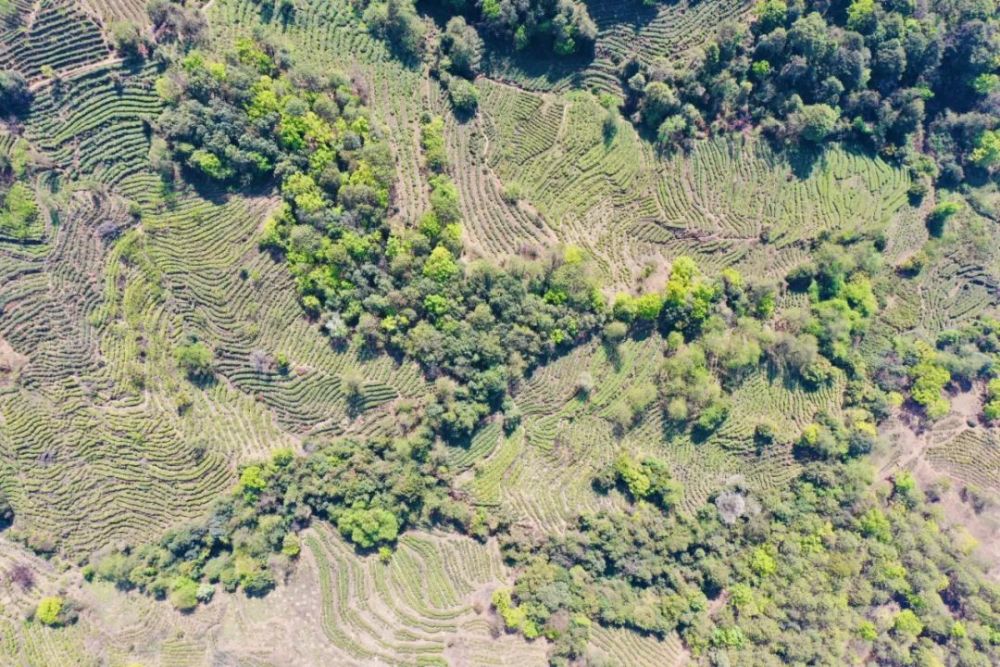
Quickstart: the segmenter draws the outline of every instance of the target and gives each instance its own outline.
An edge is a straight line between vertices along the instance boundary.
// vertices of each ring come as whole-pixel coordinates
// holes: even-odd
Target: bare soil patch
[[[0,337],[0,385],[5,385],[11,383],[20,371],[29,361],[28,357],[17,352],[13,348],[4,338]]]

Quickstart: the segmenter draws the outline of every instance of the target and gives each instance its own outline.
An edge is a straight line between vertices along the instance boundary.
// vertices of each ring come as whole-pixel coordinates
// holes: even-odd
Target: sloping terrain
[[[541,665],[553,659],[551,636],[510,623],[493,593],[515,587],[526,566],[505,557],[503,535],[469,537],[443,528],[407,529],[385,552],[356,547],[343,527],[316,521],[303,531],[293,565],[270,563],[281,575],[276,589],[263,598],[219,590],[192,611],[100,580],[82,566],[110,552],[158,541],[163,534],[207,515],[219,498],[247,489],[241,469],[287,450],[306,456],[332,438],[396,438],[443,391],[439,373],[387,346],[375,350],[357,335],[338,345],[302,307],[297,281],[279,255],[260,248],[266,222],[283,205],[280,187],[181,182],[171,190],[157,173],[157,118],[163,109],[163,63],[122,58],[113,47],[112,23],[126,19],[153,36],[146,9],[133,0],[15,0],[20,26],[0,28],[0,69],[22,73],[34,96],[28,114],[0,122],[0,164],[18,164],[39,211],[29,228],[0,232],[0,487],[13,512],[13,524],[0,537],[0,663],[22,665]],[[781,152],[753,132],[703,139],[689,151],[660,151],[600,95],[624,95],[618,69],[630,59],[647,64],[686,58],[724,21],[750,22],[752,4],[730,0],[666,3],[586,2],[598,29],[592,59],[533,64],[528,56],[489,51],[477,78],[478,110],[471,116],[454,113],[446,89],[424,63],[407,63],[374,35],[349,0],[296,0],[290,20],[271,17],[257,0],[214,0],[188,4],[206,20],[207,44],[227,48],[241,37],[268,40],[299,63],[346,74],[391,149],[395,172],[389,216],[394,229],[416,229],[433,202],[420,130],[427,118],[440,115],[462,223],[463,259],[507,266],[576,248],[592,259],[603,295],[663,291],[675,258],[688,255],[711,280],[730,270],[777,288],[771,307],[782,316],[761,338],[775,340],[808,315],[813,295],[784,288],[785,277],[832,239],[877,239],[881,255],[869,273],[879,312],[849,347],[873,370],[900,339],[930,339],[1000,315],[997,184],[984,182],[952,196],[964,203],[941,236],[930,233],[926,221],[936,193],[913,199],[911,174],[899,165],[848,146]],[[512,398],[459,445],[436,443],[431,457],[455,479],[450,496],[533,537],[572,535],[580,513],[632,512],[635,498],[594,484],[623,454],[662,462],[681,486],[675,512],[693,518],[729,493],[756,499],[791,487],[811,462],[798,456],[804,433],[826,418],[857,426],[865,389],[841,366],[816,385],[791,376],[784,361],[764,352],[724,383],[725,415],[707,432],[679,427],[658,399],[620,416],[633,388],[658,384],[664,359],[677,351],[676,336],[638,325],[623,340],[586,336],[510,383]],[[946,513],[981,541],[972,558],[996,558],[996,514],[1000,496],[1000,429],[982,414],[989,393],[986,376],[965,387],[957,375],[944,391],[951,404],[945,417],[928,421],[909,395],[885,406],[877,481],[911,471],[924,490],[937,489]],[[585,664],[676,665],[708,660],[706,646],[727,646],[717,633],[701,647],[678,634],[566,616],[555,625],[589,627]],[[196,342],[212,349],[212,377],[190,378],[178,365],[178,349]],[[55,628],[39,620],[39,601],[52,596],[74,602],[76,618]],[[729,589],[708,602],[708,615],[720,619],[734,606]],[[919,254],[923,270],[905,271],[904,262]],[[851,663],[863,664],[865,649],[852,644]],[[879,620],[886,636],[902,631]]]

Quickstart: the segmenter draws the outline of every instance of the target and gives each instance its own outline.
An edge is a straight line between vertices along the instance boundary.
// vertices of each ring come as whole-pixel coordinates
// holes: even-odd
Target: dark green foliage
[[[477,70],[482,41],[476,28],[480,28],[484,34],[504,42],[503,47],[520,51],[534,46],[558,56],[567,56],[589,49],[597,35],[597,26],[589,16],[585,3],[578,0],[427,0],[440,15],[450,16],[441,40],[443,69],[464,76],[473,76]],[[378,34],[386,38],[403,57],[412,58],[420,56],[424,47],[426,27],[414,7],[414,0],[361,0],[358,4],[365,8],[363,14],[365,23]]]
[[[367,8],[364,12],[364,20],[373,31],[389,41],[402,57],[413,59],[420,56],[423,50],[426,33],[426,26],[414,7],[413,0],[373,0],[367,3]]]
[[[724,23],[701,57],[686,68],[665,69],[628,62],[623,65],[622,78],[634,94],[628,105],[639,112],[642,123],[666,145],[686,144],[691,125],[703,132],[735,130],[751,120],[780,142],[816,144],[837,136],[858,141],[884,154],[916,166],[924,158],[919,154],[929,147],[947,184],[958,184],[966,168],[992,169],[1000,142],[990,133],[998,128],[994,92],[1000,84],[993,55],[1000,49],[996,3],[942,4],[918,12],[912,4],[858,0],[840,3],[764,0],[756,6],[756,19],[749,28],[733,23]],[[927,146],[913,145],[922,138]]]
[[[19,72],[12,70],[0,70],[0,117],[23,115],[29,108],[33,97],[26,80]]]
[[[147,10],[153,25],[154,32],[157,36],[157,41],[161,44],[178,42],[184,45],[191,45],[199,43],[204,37],[207,29],[207,23],[203,13],[194,6],[188,6],[180,0],[150,0],[147,5]]]
[[[110,27],[111,31],[112,42],[116,50],[126,59],[141,59],[145,54],[147,47],[145,40],[139,28],[132,21],[121,21],[113,23]]]
[[[474,23],[482,25],[486,33],[504,40],[517,51],[536,45],[550,51],[558,56],[567,56],[589,47],[597,36],[597,27],[589,16],[585,3],[575,0],[434,0],[434,4],[443,5],[442,10],[449,12],[463,12],[472,17]]]
[[[475,28],[469,25],[463,16],[455,16],[450,19],[441,38],[441,47],[444,57],[441,64],[444,69],[459,76],[472,77],[478,72],[482,56],[483,44]]]
[[[788,123],[788,131],[794,136],[800,136],[804,141],[815,144],[820,144],[829,137],[834,130],[838,120],[838,114],[833,108],[826,104],[815,104],[813,105],[803,105],[800,109],[789,116]]]

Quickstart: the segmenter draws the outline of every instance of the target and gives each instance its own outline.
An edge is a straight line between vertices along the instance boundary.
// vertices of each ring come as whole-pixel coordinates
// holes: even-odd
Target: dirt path
[[[76,77],[104,67],[124,62],[124,59],[120,57],[110,56],[107,58],[86,64],[78,67],[63,71],[58,73],[58,78],[63,79]],[[45,86],[52,83],[53,79],[42,78],[30,84],[28,89],[32,92],[36,92]]]
[[[970,391],[962,392],[949,397],[953,408],[950,414],[929,428],[922,427],[915,415],[902,411],[896,414],[882,431],[882,435],[892,442],[892,448],[879,459],[873,459],[879,480],[888,481],[900,471],[909,471],[924,491],[934,487],[937,495],[935,505],[941,509],[947,523],[975,539],[978,544],[975,550],[979,557],[988,564],[987,572],[995,579],[1000,580],[1000,519],[996,507],[977,512],[962,494],[967,482],[934,465],[925,456],[928,450],[953,442],[956,437],[970,428],[969,423],[977,419],[981,409],[982,387],[973,387]]]

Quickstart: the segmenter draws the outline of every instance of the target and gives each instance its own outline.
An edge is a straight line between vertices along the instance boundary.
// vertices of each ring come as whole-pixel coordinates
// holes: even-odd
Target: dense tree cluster
[[[809,294],[810,306],[808,312],[792,312],[786,316],[799,333],[798,340],[789,344],[784,359],[807,384],[820,385],[830,378],[831,363],[844,369],[854,377],[862,377],[865,368],[856,344],[863,335],[872,316],[877,312],[879,305],[873,291],[870,276],[875,275],[881,263],[880,249],[885,245],[881,235],[874,239],[851,236],[819,246],[814,255],[814,259],[793,269],[786,278],[789,289]],[[822,359],[815,356],[814,349],[823,355]]]
[[[895,396],[897,402],[909,399],[929,420],[934,421],[948,414],[951,406],[946,391],[949,387],[970,388],[977,382],[987,383],[983,412],[986,419],[992,420],[1000,416],[999,387],[995,379],[1000,373],[1000,322],[983,316],[962,329],[942,331],[932,343],[910,337],[897,337],[882,356],[872,375],[875,382],[885,391]]]
[[[406,439],[339,440],[327,443],[307,443],[308,456],[296,456],[289,450],[278,450],[267,463],[243,466],[236,490],[216,503],[205,519],[165,534],[159,542],[96,556],[86,571],[86,576],[113,582],[123,589],[135,588],[158,597],[167,597],[179,610],[188,610],[211,599],[217,585],[230,592],[241,588],[247,595],[262,595],[271,589],[301,551],[298,535],[314,518],[330,522],[358,549],[367,550],[392,545],[401,531],[409,527],[439,523],[457,526],[469,533],[483,535],[487,525],[485,517],[449,497],[445,471],[432,453],[430,436],[422,431]]]
[[[722,492],[694,515],[672,513],[641,500],[646,483],[635,461],[614,465],[635,503],[631,509],[582,515],[566,535],[545,537],[515,530],[504,541],[504,553],[520,572],[512,589],[500,589],[493,604],[509,629],[553,640],[552,663],[561,665],[587,654],[588,628],[595,622],[663,635],[677,630],[693,653],[713,664],[834,663],[847,664],[865,657],[877,664],[946,664],[991,665],[1000,659],[1000,590],[966,558],[972,541],[939,526],[936,514],[906,472],[898,474],[890,491],[871,488],[871,468],[849,454],[814,454],[805,461],[802,475],[788,488],[754,496],[739,486]],[[830,449],[848,452],[848,428],[841,424],[830,437],[843,443]]]
[[[522,50],[534,44],[538,44],[561,56],[569,55],[592,43],[596,37],[597,29],[584,4],[576,0],[470,0],[447,1],[439,4],[453,7],[459,12],[469,15],[474,22],[481,22],[488,33],[501,37],[517,50]]]
[[[207,28],[207,23],[204,15],[193,2],[190,6],[182,0],[150,0],[147,6],[147,11],[151,20],[155,41],[159,44],[180,44],[185,46],[197,44],[204,39]],[[125,29],[129,34],[132,29]]]
[[[546,261],[514,263],[507,271],[484,263],[465,264],[457,259],[461,249],[457,188],[445,175],[431,177],[431,208],[411,228],[390,230],[385,221],[364,237],[351,232],[332,237],[297,220],[295,204],[286,206],[270,223],[263,244],[283,251],[302,293],[304,306],[315,314],[334,341],[344,341],[353,329],[369,347],[385,346],[418,360],[432,377],[443,375],[456,381],[438,382],[437,403],[426,412],[432,423],[446,436],[458,438],[469,435],[484,415],[502,407],[510,385],[530,367],[593,330],[600,323],[600,299],[589,274],[589,266],[582,254],[571,249]]]
[[[442,46],[454,69],[464,75],[472,75],[478,58],[475,53],[481,46],[481,40],[476,29],[468,24],[480,26],[487,35],[498,39],[518,51],[533,47],[539,47],[560,56],[570,55],[590,46],[596,37],[597,29],[584,4],[577,0],[430,0],[426,4],[434,11],[452,17],[447,26]],[[419,56],[425,47],[426,26],[416,11],[413,0],[362,0],[365,22],[377,32],[387,38],[405,55],[411,57]]]
[[[370,122],[349,82],[338,74],[323,74],[308,68],[289,69],[284,55],[268,46],[242,38],[224,60],[214,60],[196,49],[188,53],[158,81],[157,87],[168,106],[156,123],[176,159],[189,169],[210,180],[245,185],[275,180],[302,217],[317,225],[333,228],[375,226],[387,207],[391,164],[386,147],[372,136]]]
[[[277,182],[285,202],[266,224],[261,244],[286,258],[304,305],[338,344],[355,331],[369,347],[384,346],[418,359],[432,376],[447,375],[459,383],[439,382],[436,403],[426,414],[440,433],[452,438],[468,437],[484,415],[502,408],[509,385],[533,365],[596,329],[602,320],[601,301],[586,256],[572,248],[538,261],[515,262],[506,271],[484,263],[461,263],[461,229],[457,189],[444,172],[446,165],[440,125],[429,119],[423,134],[430,170],[440,172],[429,179],[431,208],[411,226],[393,228],[388,220],[393,169],[390,154],[344,79],[277,64],[277,58],[253,42],[241,40],[226,61],[214,61],[197,51],[190,52],[161,81],[160,87],[171,104],[157,122],[175,158],[201,178],[226,183]]]
[[[1000,48],[997,8],[994,2],[934,3],[926,9],[910,3],[865,0],[821,2],[810,0],[761,0],[750,28],[725,23],[697,60],[686,68],[626,62],[622,71],[638,121],[666,145],[681,144],[706,131],[735,130],[752,121],[773,137],[794,143],[817,144],[829,138],[853,139],[908,163],[916,173],[939,174],[947,184],[958,184],[967,169],[996,169],[995,131],[1000,107],[1000,65],[995,57]]]
[[[362,0],[361,5],[364,9],[363,18],[368,27],[377,35],[389,41],[399,54],[406,58],[412,59],[419,58],[424,51],[427,26],[417,12],[413,0]]]

